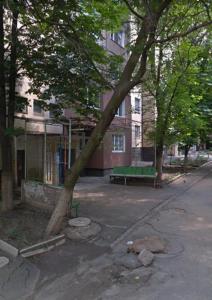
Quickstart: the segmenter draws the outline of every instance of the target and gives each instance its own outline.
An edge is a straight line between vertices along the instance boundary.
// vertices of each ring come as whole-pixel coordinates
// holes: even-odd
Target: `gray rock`
[[[122,266],[129,269],[134,269],[140,267],[142,265],[140,261],[138,259],[137,255],[136,255],[132,253],[127,253],[129,254],[125,254],[121,256],[116,256],[114,259],[115,264]]]
[[[87,239],[92,237],[96,235],[101,231],[101,226],[96,223],[92,222],[90,225],[81,227],[69,227],[65,229],[65,233],[68,238],[74,240]]]
[[[139,253],[138,258],[138,259],[142,264],[143,265],[146,267],[152,264],[154,258],[154,254],[151,252],[145,249],[144,249]]]
[[[136,253],[140,253],[141,251],[145,249],[148,250],[153,253],[164,253],[166,248],[166,243],[164,240],[157,236],[148,236],[150,237],[146,237],[143,239],[138,239],[133,242],[133,244],[128,247],[129,251]]]

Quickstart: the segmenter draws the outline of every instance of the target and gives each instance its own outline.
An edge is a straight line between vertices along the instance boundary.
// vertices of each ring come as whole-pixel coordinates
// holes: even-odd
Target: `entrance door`
[[[21,186],[21,183],[22,179],[25,179],[25,150],[17,150],[17,182],[18,186]]]

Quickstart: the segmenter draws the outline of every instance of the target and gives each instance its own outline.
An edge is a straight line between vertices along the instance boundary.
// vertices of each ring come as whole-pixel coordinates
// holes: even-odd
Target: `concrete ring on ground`
[[[92,222],[87,226],[80,226],[78,227],[70,226],[65,229],[66,237],[72,240],[89,239],[92,237],[96,236],[101,230],[101,226],[98,224],[94,222]]]
[[[70,219],[68,222],[69,226],[74,227],[82,227],[89,226],[91,224],[91,220],[89,218],[83,217],[77,217],[79,218]]]
[[[0,268],[1,268],[8,264],[9,263],[9,259],[7,257],[1,256],[0,257]]]

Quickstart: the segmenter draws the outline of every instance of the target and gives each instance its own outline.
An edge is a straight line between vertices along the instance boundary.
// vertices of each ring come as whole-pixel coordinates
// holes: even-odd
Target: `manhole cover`
[[[68,222],[69,226],[78,227],[82,227],[90,225],[91,221],[89,218],[81,217],[77,217],[79,218],[70,219]]]
[[[0,257],[0,268],[1,268],[8,264],[9,263],[9,259],[6,257],[2,257],[4,256]]]

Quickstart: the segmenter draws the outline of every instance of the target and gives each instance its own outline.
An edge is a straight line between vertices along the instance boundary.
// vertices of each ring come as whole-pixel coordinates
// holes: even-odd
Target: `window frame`
[[[126,116],[125,109],[125,99],[120,105],[115,115],[117,117],[125,117]],[[120,115],[120,110],[122,112]]]
[[[135,97],[134,100],[134,113],[136,114],[140,114],[141,112],[141,99],[137,97]],[[139,102],[139,104],[137,107],[136,102]]]
[[[141,126],[137,125],[135,125],[134,128],[135,135],[135,139],[139,139],[141,136]]]
[[[123,48],[125,47],[125,34],[124,30],[121,30],[117,32],[112,32],[110,35],[110,39],[118,45]]]
[[[125,151],[125,135],[122,133],[113,133],[112,136],[112,152],[115,153],[124,153]],[[122,142],[123,146],[121,150],[119,147],[120,145],[120,141],[117,142],[119,143],[115,143],[115,138],[117,138],[117,137],[121,138],[120,137],[123,139]],[[115,149],[118,144],[118,148],[120,149]]]
[[[43,116],[44,111],[43,110],[41,106],[40,104],[39,106],[38,102],[39,104],[40,100],[35,100],[37,99],[33,100],[33,114],[37,116]],[[36,103],[37,105],[38,103],[37,107],[40,107],[40,111],[38,112],[39,111],[35,111],[35,109]]]

